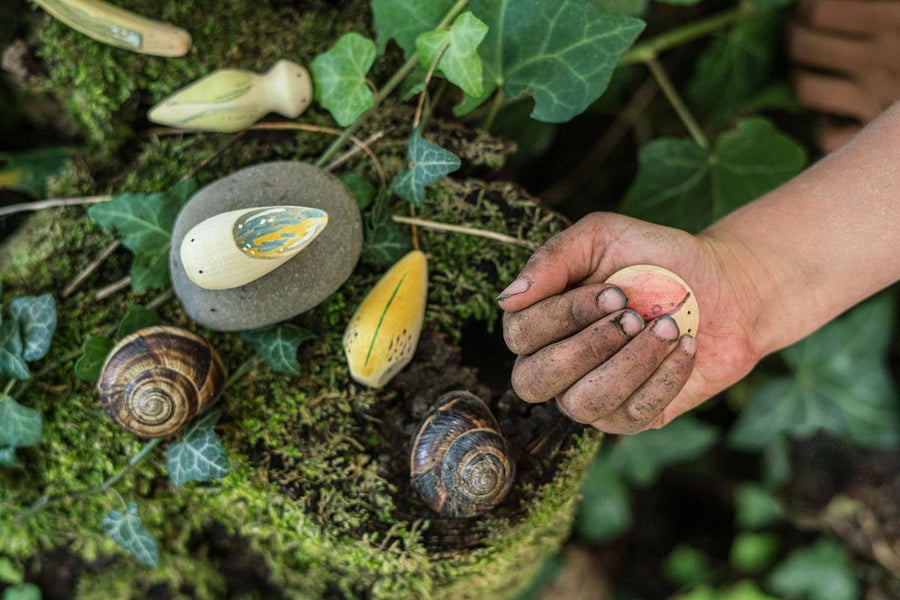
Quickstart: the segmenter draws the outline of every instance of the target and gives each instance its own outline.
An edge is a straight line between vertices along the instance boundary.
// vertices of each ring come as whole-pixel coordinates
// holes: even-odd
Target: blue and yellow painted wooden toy
[[[229,289],[247,284],[272,271],[303,250],[318,236],[328,223],[328,213],[319,209],[296,206],[272,206],[224,212],[199,223],[185,235],[180,250],[183,267],[189,279],[202,288],[213,290]]]
[[[415,249],[396,262],[370,291],[357,309],[344,334],[343,345],[353,380],[374,388],[381,388],[410,362],[415,352],[422,326],[427,298],[428,279],[426,255]]]

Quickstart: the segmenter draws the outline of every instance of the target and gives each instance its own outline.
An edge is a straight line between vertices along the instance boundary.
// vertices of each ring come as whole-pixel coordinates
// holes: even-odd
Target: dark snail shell
[[[101,402],[108,413],[121,428],[144,438],[155,438],[169,436],[181,430],[196,416],[212,406],[218,399],[224,389],[226,369],[220,356],[207,340],[186,330],[165,326],[156,326],[140,330],[122,339],[112,350],[103,365],[98,385]]]
[[[440,397],[421,423],[413,441],[411,456],[411,476],[413,485],[433,509],[442,515],[453,517],[473,517],[491,509],[505,497],[513,482],[514,468],[510,448],[500,431],[498,423],[482,400],[470,393],[463,391],[452,391]]]

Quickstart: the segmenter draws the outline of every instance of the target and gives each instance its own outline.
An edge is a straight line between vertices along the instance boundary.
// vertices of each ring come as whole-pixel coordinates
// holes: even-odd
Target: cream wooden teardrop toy
[[[288,118],[296,118],[312,103],[313,93],[310,75],[304,67],[288,60],[281,59],[263,75],[240,69],[219,69],[192,83],[150,109],[147,116],[151,121],[168,126],[206,131],[233,132],[246,128],[269,112],[277,112]]]
[[[98,41],[117,47],[149,55],[172,57],[184,56],[192,46],[192,39],[188,32],[179,27],[147,18],[100,0],[34,0],[37,4],[55,18],[76,30]]]
[[[328,213],[319,209],[295,206],[271,206],[225,212],[202,221],[186,233],[180,248],[180,256],[185,273],[192,282],[203,288],[213,290],[229,289],[249,283],[276,269],[304,249],[318,236],[328,223]]]
[[[410,362],[415,352],[422,326],[426,306],[428,282],[426,255],[421,251],[413,250],[392,266],[366,296],[349,322],[343,338],[343,345],[352,378],[358,382],[374,388],[381,388]]]

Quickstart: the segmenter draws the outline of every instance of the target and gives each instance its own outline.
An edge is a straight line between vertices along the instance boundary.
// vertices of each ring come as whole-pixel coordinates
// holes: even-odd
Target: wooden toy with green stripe
[[[428,286],[427,263],[425,253],[414,249],[392,266],[370,291],[357,309],[344,334],[343,345],[353,379],[362,384],[375,388],[381,388],[411,361],[417,345],[424,317]]]

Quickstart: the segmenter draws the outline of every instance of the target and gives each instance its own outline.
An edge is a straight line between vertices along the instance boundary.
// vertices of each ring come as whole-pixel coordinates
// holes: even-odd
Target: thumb
[[[515,312],[521,310],[541,300],[561,293],[573,284],[584,281],[597,270],[606,245],[602,215],[592,214],[580,220],[572,226],[549,239],[542,247],[533,254],[516,279],[501,292],[497,299],[500,306],[504,311]]]

